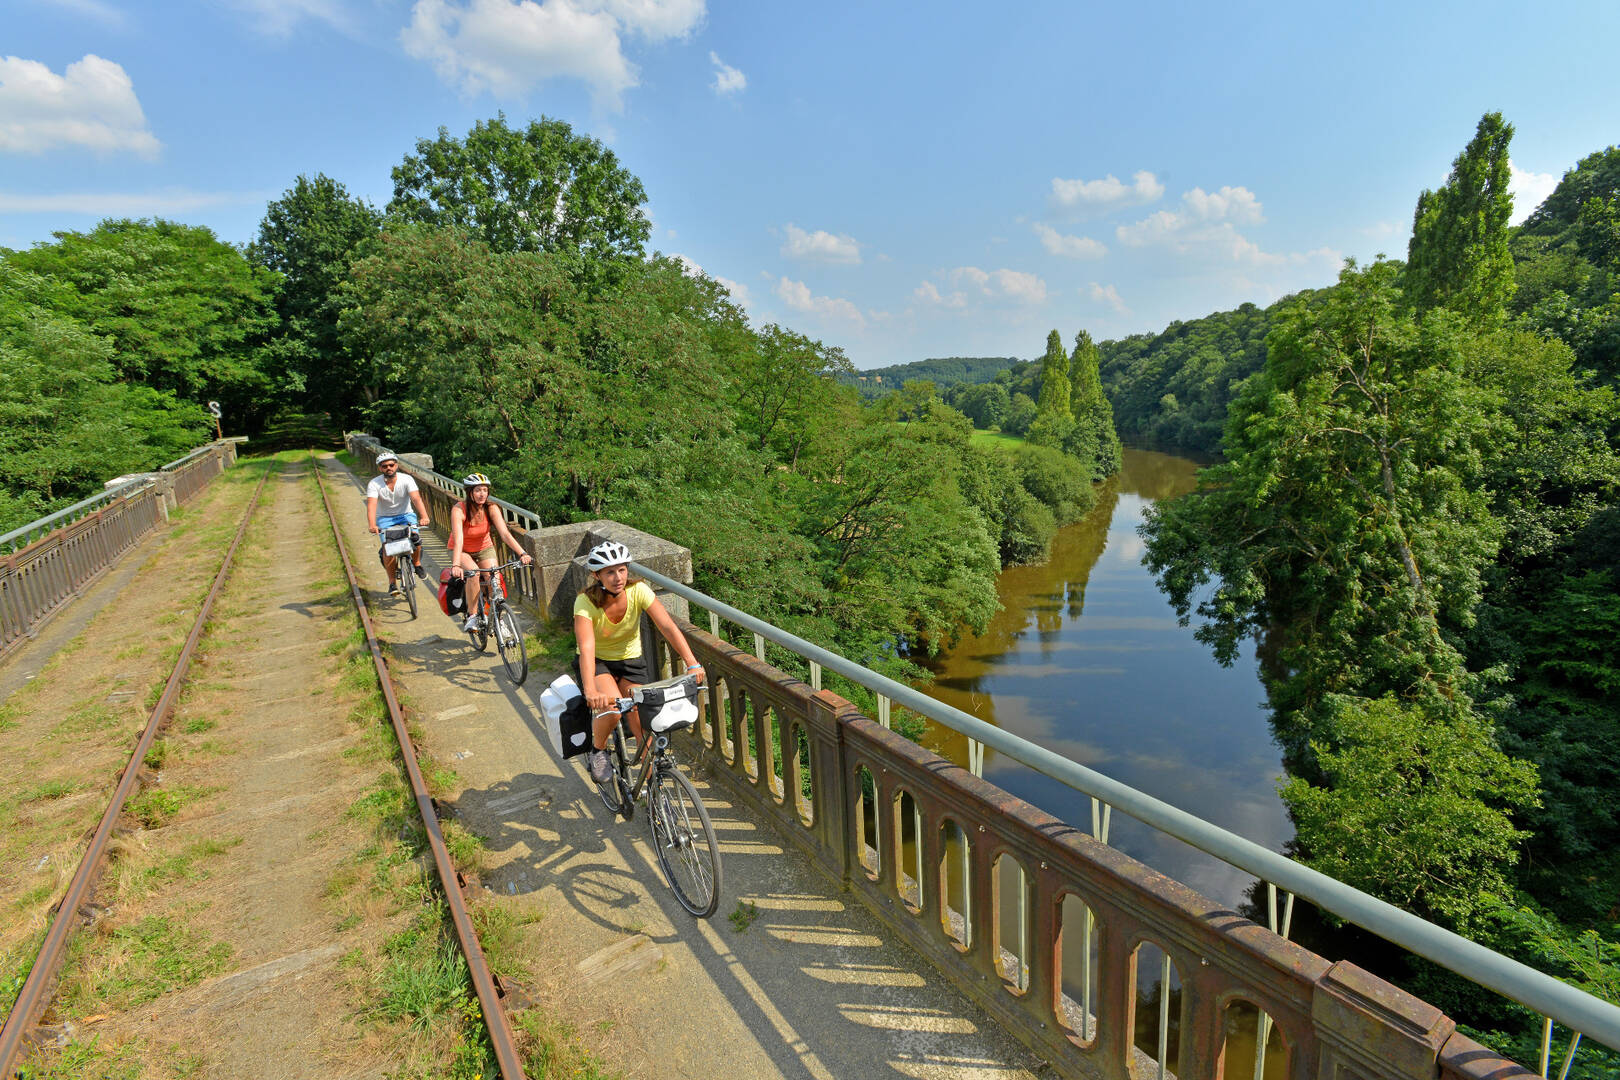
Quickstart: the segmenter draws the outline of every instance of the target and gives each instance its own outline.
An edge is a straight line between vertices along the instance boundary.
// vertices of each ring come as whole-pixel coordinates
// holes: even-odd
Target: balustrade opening
[[[1250,1002],[1239,999],[1232,1002],[1223,1011],[1222,1071],[1227,1080],[1284,1080],[1288,1075],[1288,1051],[1281,1032],[1268,1014]],[[1264,1045],[1264,1056],[1257,1056],[1256,1048]]]
[[[1060,1014],[1074,1040],[1086,1047],[1096,1041],[1100,954],[1099,929],[1093,912],[1079,895],[1067,892],[1061,901],[1059,937],[1061,963]]]
[[[861,839],[861,863],[870,879],[877,880],[881,873],[881,855],[876,787],[872,774],[866,766],[862,765],[857,770],[860,795],[856,808],[857,834]]]
[[[1015,857],[1002,853],[994,860],[992,874],[996,909],[992,920],[995,928],[994,947],[998,970],[1008,991],[1017,995],[1027,992],[1029,984],[1030,928],[1030,899],[1029,879],[1024,867]]]
[[[900,789],[894,799],[894,834],[897,839],[896,850],[896,884],[901,900],[913,914],[920,913],[924,901],[922,889],[923,874],[921,813],[915,798],[906,789]]]
[[[953,820],[947,818],[942,822],[939,838],[940,858],[939,875],[940,914],[943,930],[960,951],[967,952],[972,946],[971,844],[965,831]]]
[[[796,805],[800,819],[806,827],[814,826],[815,816],[814,811],[813,780],[809,736],[803,723],[795,723],[792,728],[793,736],[791,744],[795,753],[785,774],[789,785],[796,793]]]
[[[1134,1001],[1134,1044],[1138,1050],[1152,1060],[1155,1067],[1145,1075],[1155,1080],[1176,1076],[1179,1072],[1181,1013],[1181,976],[1172,959],[1161,947],[1151,942],[1144,942],[1135,949],[1133,969]]]

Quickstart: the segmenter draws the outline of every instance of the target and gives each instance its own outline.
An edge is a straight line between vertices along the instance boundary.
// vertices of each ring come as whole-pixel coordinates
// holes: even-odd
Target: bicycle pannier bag
[[[383,551],[386,556],[397,556],[411,554],[414,547],[410,533],[410,526],[406,525],[388,527],[385,531]]]
[[[539,697],[549,741],[559,757],[565,759],[585,753],[590,749],[591,715],[585,698],[572,677],[566,674],[556,679]]]
[[[697,698],[699,693],[695,678],[685,677],[667,685],[636,687],[632,696],[641,707],[641,716],[654,732],[662,732],[694,725],[698,718]]]
[[[466,580],[452,578],[450,569],[441,570],[438,600],[442,611],[451,617],[459,618],[465,615],[466,611],[464,592]]]

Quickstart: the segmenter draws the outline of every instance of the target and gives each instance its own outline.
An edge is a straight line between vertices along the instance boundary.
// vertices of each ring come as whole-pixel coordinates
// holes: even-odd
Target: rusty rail
[[[418,764],[406,721],[345,545],[318,463],[314,471],[358,615],[361,621],[419,813],[425,829],[439,879],[480,1005],[503,1080],[523,1080],[525,1074],[516,1050],[512,1030],[501,1000],[506,996],[486,963],[462,893],[464,881],[452,863],[439,826],[437,814]]]
[[[105,862],[106,849],[116,823],[137,782],[142,764],[175,702],[215,602],[231,570],[235,554],[250,523],[271,470],[267,467],[252,495],[242,521],[197,616],[162,693],[151,714],[85,854],[56,911],[56,915],[12,1009],[0,1031],[0,1076],[9,1076],[25,1037],[43,1012],[81,908],[88,901]]]

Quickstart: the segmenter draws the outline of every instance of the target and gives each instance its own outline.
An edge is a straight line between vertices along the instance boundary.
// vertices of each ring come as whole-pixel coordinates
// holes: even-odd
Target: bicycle
[[[526,647],[515,613],[507,600],[501,571],[522,566],[521,560],[514,560],[503,564],[478,570],[482,586],[479,592],[478,611],[469,611],[469,615],[477,615],[480,621],[476,629],[467,630],[476,652],[484,653],[492,631],[504,667],[515,685],[522,685],[528,674]]]
[[[413,562],[415,549],[420,546],[419,527],[409,524],[386,526],[382,531],[379,558],[386,568],[386,562],[390,557],[395,560],[396,579],[403,590],[413,620],[418,616],[417,583]]]
[[[681,770],[669,745],[669,734],[696,724],[698,687],[695,677],[685,674],[634,688],[632,697],[615,699],[614,707],[619,713],[608,750],[613,767],[612,780],[596,785],[604,806],[627,821],[633,817],[635,800],[644,793],[655,852],[666,879],[681,906],[695,917],[708,918],[717,908],[722,885],[722,867],[716,835],[705,806],[695,786]],[[627,728],[624,718],[631,709],[641,705],[644,734],[633,760],[626,755]],[[632,784],[631,777],[639,763],[641,772]]]

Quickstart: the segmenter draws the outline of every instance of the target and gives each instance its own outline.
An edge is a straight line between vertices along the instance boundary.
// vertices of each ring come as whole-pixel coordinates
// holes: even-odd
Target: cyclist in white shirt
[[[397,455],[384,450],[375,461],[380,474],[369,482],[366,493],[368,528],[374,535],[393,525],[408,524],[426,527],[431,523],[418,487],[412,477],[399,471]],[[398,592],[397,559],[391,556],[382,556],[382,562],[388,577],[390,594]],[[426,574],[420,564],[422,547],[418,544],[413,551],[413,568],[418,577],[425,578]]]

